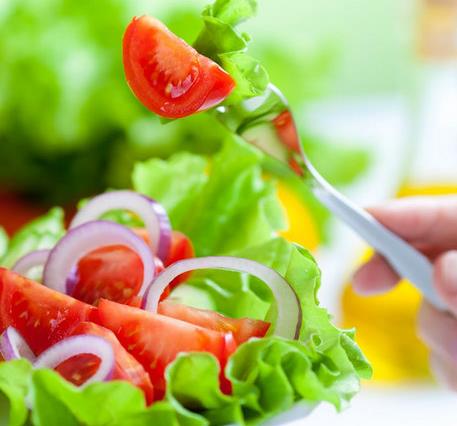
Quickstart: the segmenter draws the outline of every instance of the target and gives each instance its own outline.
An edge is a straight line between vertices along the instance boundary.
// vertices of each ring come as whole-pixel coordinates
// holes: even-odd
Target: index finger
[[[381,206],[368,209],[368,211],[386,227],[415,246],[438,247],[444,249],[457,248],[457,195],[448,195],[450,196],[428,197],[413,197],[395,200],[389,202]]]

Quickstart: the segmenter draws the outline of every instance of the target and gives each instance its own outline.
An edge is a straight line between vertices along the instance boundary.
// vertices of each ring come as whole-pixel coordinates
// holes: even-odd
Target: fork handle
[[[436,291],[433,282],[433,268],[431,262],[420,252],[384,226],[366,211],[357,206],[331,186],[316,172],[317,176],[313,174],[315,179],[312,188],[315,195],[327,208],[342,220],[388,261],[391,266],[399,276],[408,279],[417,289],[421,291],[426,300],[439,310],[446,311],[447,307]]]

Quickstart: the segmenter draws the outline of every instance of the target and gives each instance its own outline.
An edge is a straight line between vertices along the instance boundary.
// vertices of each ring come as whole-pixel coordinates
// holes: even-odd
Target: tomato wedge
[[[38,355],[52,345],[71,334],[77,325],[83,321],[95,320],[97,316],[97,309],[66,295],[55,291],[6,269],[0,267],[0,331],[4,330],[9,326],[15,327],[28,343],[34,353]]]
[[[166,267],[180,260],[191,258],[195,257],[195,251],[191,241],[184,233],[177,231],[172,231],[171,243],[168,255],[163,265]],[[191,276],[191,272],[188,272],[176,277],[167,288],[162,296],[162,300],[167,297],[173,288],[185,281]],[[135,233],[144,239],[147,244],[150,244],[150,240],[147,231],[143,228],[136,228]]]
[[[141,287],[143,276],[143,265],[139,256],[132,250],[125,246],[116,245],[114,246],[108,246],[97,249],[85,256],[78,262],[75,276],[76,282],[72,296],[89,304],[96,305],[98,304],[99,299],[103,298],[121,303],[130,304],[139,291]],[[155,258],[157,274],[163,269],[163,264],[159,259]]]
[[[256,320],[247,318],[237,319],[230,318],[213,311],[198,309],[168,301],[163,301],[159,304],[158,311],[159,314],[174,318],[196,325],[209,329],[221,332],[231,332],[236,340],[237,344],[240,344],[252,337],[264,337],[271,324],[260,320]]]
[[[195,257],[195,253],[193,245],[190,239],[184,234],[178,231],[172,231],[172,237],[171,244],[169,253],[164,263],[166,267],[180,260],[187,259]],[[183,282],[184,282],[191,276],[191,272],[187,272],[177,277],[172,281],[168,287],[169,292],[174,288]]]
[[[123,41],[123,61],[127,81],[135,95],[149,110],[163,117],[172,118],[184,117],[213,107],[225,99],[235,87],[235,83],[231,76],[222,69],[219,65],[202,55],[181,39],[175,35],[163,24],[155,18],[148,16],[143,16],[139,18],[134,18],[127,28]]]
[[[113,373],[112,380],[125,380],[140,388],[144,392],[147,403],[152,404],[154,397],[153,387],[148,375],[142,365],[131,355],[126,350],[120,343],[114,334],[109,330],[96,324],[88,322],[83,322],[78,325],[71,335],[91,335],[100,336],[104,338],[112,345],[115,356],[115,367]],[[59,365],[56,369],[60,374],[68,380],[77,385],[81,384],[88,380],[96,371],[100,363],[99,357],[89,354],[83,354],[69,359]]]
[[[81,386],[96,373],[101,361],[98,357],[92,354],[81,354],[70,358],[61,363],[55,369],[58,373],[68,381],[77,386]]]
[[[156,397],[163,397],[165,389],[164,371],[167,365],[174,360],[180,352],[189,352],[194,351],[211,353],[218,359],[222,367],[226,364],[228,357],[236,348],[236,344],[231,333],[223,333],[207,329],[176,319],[148,312],[132,307],[101,299],[99,306],[99,319],[101,325],[113,331],[121,343],[144,367],[149,374],[153,385]]]

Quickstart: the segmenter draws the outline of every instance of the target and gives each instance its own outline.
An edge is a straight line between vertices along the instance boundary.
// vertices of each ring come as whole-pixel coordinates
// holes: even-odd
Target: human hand
[[[431,359],[432,367],[438,379],[457,391],[457,196],[444,196],[440,197],[416,197],[397,200],[369,210],[380,222],[421,251],[434,263],[434,284],[437,291],[448,307],[449,312],[440,312],[424,301],[419,314],[418,323],[419,335],[431,349]],[[363,295],[372,295],[390,290],[397,284],[400,278],[380,255],[376,254],[367,263],[358,269],[353,278],[353,285],[356,292]]]

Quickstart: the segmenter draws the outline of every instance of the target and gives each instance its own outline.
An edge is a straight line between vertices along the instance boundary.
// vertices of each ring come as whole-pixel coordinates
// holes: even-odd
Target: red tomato
[[[273,121],[277,134],[281,142],[296,152],[300,154],[300,141],[299,141],[295,123],[291,114],[290,110],[285,110],[276,117]]]
[[[235,81],[217,64],[199,53],[189,45],[169,31],[167,27],[155,18],[148,16],[143,16],[139,18],[134,18],[127,28],[123,42],[123,58],[124,68],[127,80],[136,97],[149,109],[153,112],[164,117],[173,118],[184,117],[200,111],[208,109],[223,101],[235,87]]]
[[[70,358],[58,365],[55,369],[58,373],[68,381],[77,386],[81,386],[83,384],[95,374],[101,362],[101,360],[96,356],[92,354],[81,354]]]
[[[101,300],[99,306],[99,316],[101,325],[112,330],[122,344],[144,367],[149,374],[153,385],[156,397],[162,397],[165,390],[164,372],[167,365],[173,361],[180,352],[188,352],[195,351],[212,353],[219,361],[222,367],[226,364],[228,357],[236,348],[236,344],[231,333],[224,333],[206,329],[183,321],[161,315],[155,314],[132,307],[115,303],[105,300]]]
[[[178,231],[172,231],[172,236],[170,250],[168,255],[165,261],[165,266],[168,266],[177,261],[181,260],[195,257],[195,253],[193,245],[189,238],[184,234]]]
[[[178,231],[172,231],[171,243],[168,255],[164,263],[166,267],[177,261],[195,257],[195,253],[193,245],[190,239],[184,234]],[[175,278],[164,292],[160,300],[164,299],[170,294],[171,290],[181,283],[187,280],[190,276],[191,272],[180,275]],[[150,244],[149,234],[147,232],[144,228],[137,228],[133,231],[139,236],[144,239],[147,244]]]
[[[116,245],[103,247],[95,250],[81,259],[77,264],[76,283],[72,296],[87,303],[96,305],[101,298],[103,298],[121,303],[131,303],[132,299],[136,296],[141,287],[143,276],[143,265],[141,260],[137,253],[125,246]],[[163,263],[155,257],[156,273],[159,273],[163,268]]]
[[[8,270],[0,267],[0,330],[2,331],[9,326],[15,327],[28,343],[33,352],[37,355],[70,334],[80,322],[97,319],[97,309],[64,294],[57,292]]]
[[[222,332],[231,332],[236,340],[237,344],[240,344],[252,337],[264,337],[269,329],[270,324],[266,322],[247,318],[239,319],[230,318],[213,311],[198,309],[168,301],[163,301],[159,304],[158,311],[159,314],[174,318],[209,329]]]
[[[173,231],[170,249],[167,259],[165,261],[165,267],[169,266],[177,261],[181,260],[195,257],[195,252],[192,243],[188,237],[182,233],[178,231]],[[174,288],[181,283],[186,281],[191,275],[191,272],[188,272],[177,277],[171,282],[168,288],[168,293]]]
[[[110,330],[90,322],[83,322],[78,325],[71,335],[91,335],[100,336],[104,338],[112,345],[115,356],[115,367],[113,373],[112,380],[125,380],[140,388],[144,393],[148,404],[153,403],[153,388],[149,377],[142,365],[131,355],[127,351],[119,342],[115,335]],[[100,363],[99,357],[89,354],[83,354],[69,359],[59,365],[56,369],[60,374],[68,380],[77,385],[82,384],[94,374]]]

